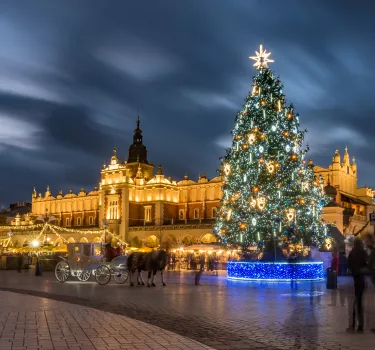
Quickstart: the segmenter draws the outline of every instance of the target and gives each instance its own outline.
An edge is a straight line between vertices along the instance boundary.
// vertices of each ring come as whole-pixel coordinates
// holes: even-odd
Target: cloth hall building
[[[52,216],[58,226],[83,230],[107,227],[114,235],[134,246],[146,245],[155,246],[161,242],[180,243],[212,243],[216,241],[212,231],[216,214],[220,204],[222,180],[220,176],[209,180],[204,173],[195,181],[185,175],[182,181],[177,182],[164,175],[160,165],[155,169],[154,165],[149,163],[147,156],[147,149],[144,143],[139,118],[137,124],[126,162],[119,161],[115,147],[110,163],[102,165],[100,185],[87,193],[83,188],[76,194],[71,190],[66,195],[60,191],[55,197],[48,187],[44,195],[38,194],[35,189],[32,195],[32,210],[30,214],[13,218],[11,225],[26,225],[35,223],[35,218],[42,215]],[[368,224],[369,213],[375,211],[373,200],[375,191],[369,188],[357,188],[357,166],[354,159],[350,161],[347,147],[342,162],[338,149],[334,155],[331,164],[328,168],[314,166],[315,175],[323,180],[325,191],[332,199],[323,210],[323,217],[327,223],[333,223],[343,235],[359,232],[373,232],[373,227]],[[72,241],[86,240],[88,239],[67,232],[65,239]]]
[[[126,162],[120,162],[115,148],[109,163],[103,165],[99,187],[88,193],[83,189],[76,194],[71,191],[65,195],[60,191],[55,198],[48,187],[44,195],[37,193],[35,188],[32,197],[32,211],[31,216],[45,215],[47,213],[55,218],[58,226],[86,229],[106,226],[121,239],[133,245],[145,244],[154,245],[167,240],[171,243],[211,243],[217,241],[211,232],[222,194],[221,189],[222,181],[220,176],[209,180],[204,173],[195,181],[189,179],[187,173],[181,181],[177,182],[164,175],[160,165],[155,169],[154,165],[149,163],[147,156],[147,149],[143,142],[143,137],[138,118],[132,144],[129,148],[128,158]],[[71,237],[76,240],[80,237]]]

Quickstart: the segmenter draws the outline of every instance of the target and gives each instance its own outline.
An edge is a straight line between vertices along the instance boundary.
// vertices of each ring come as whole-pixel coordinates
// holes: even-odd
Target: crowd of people
[[[169,270],[178,270],[182,269],[191,270],[214,271],[219,269],[219,265],[225,261],[215,252],[188,252],[184,253],[176,252],[171,252],[170,255]]]
[[[19,273],[23,270],[22,269],[26,272],[28,272],[32,263],[32,256],[29,252],[28,254],[19,253],[17,259],[17,269]]]

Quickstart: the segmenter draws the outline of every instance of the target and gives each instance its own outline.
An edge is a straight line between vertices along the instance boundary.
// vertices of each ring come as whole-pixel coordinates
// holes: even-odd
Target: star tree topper
[[[271,52],[266,53],[268,52],[265,50],[263,50],[263,46],[261,44],[260,47],[259,51],[260,52],[256,51],[256,56],[250,56],[249,58],[256,61],[253,66],[257,67],[258,71],[259,70],[263,68],[267,68],[269,62],[273,62],[275,61],[268,58],[270,56]]]

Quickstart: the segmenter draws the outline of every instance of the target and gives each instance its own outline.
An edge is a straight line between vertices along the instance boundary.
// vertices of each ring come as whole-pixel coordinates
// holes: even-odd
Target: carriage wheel
[[[65,261],[61,261],[56,265],[55,270],[55,276],[57,280],[61,283],[63,283],[67,281],[69,277],[70,273],[70,269],[69,264]]]
[[[106,266],[104,265],[100,265],[95,271],[95,278],[98,284],[99,283],[100,285],[104,285],[108,283],[110,283],[109,282],[111,278],[111,273],[110,269]]]
[[[113,277],[116,282],[116,283],[121,284],[125,283],[128,279],[129,275],[129,272],[127,271],[115,271],[113,275]]]
[[[91,275],[91,271],[89,270],[81,270],[77,272],[77,277],[80,281],[84,282],[88,281]]]

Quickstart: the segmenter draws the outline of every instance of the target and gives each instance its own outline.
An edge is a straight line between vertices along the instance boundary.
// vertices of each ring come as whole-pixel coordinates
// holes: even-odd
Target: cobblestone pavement
[[[167,272],[168,287],[161,287],[160,282],[156,288],[111,284],[102,287],[94,282],[69,281],[64,284],[59,284],[51,273],[44,273],[44,277],[36,277],[26,273],[19,274],[13,271],[1,271],[0,276],[0,289],[34,295],[71,303],[130,317],[162,328],[201,342],[213,348],[222,349],[319,349],[334,350],[338,349],[357,350],[374,349],[375,335],[368,330],[375,326],[372,322],[375,317],[374,290],[370,286],[366,292],[365,306],[367,311],[365,330],[363,334],[347,333],[348,319],[353,303],[352,282],[350,278],[339,279],[339,290],[326,290],[324,282],[314,283],[263,283],[236,281],[227,281],[224,275],[216,276],[204,275],[200,286],[193,286],[194,280],[192,273]]]
[[[140,321],[94,309],[38,297],[7,292],[0,292],[0,297],[3,302],[0,313],[0,350],[73,350],[140,349],[213,349],[200,343],[174,333]]]

